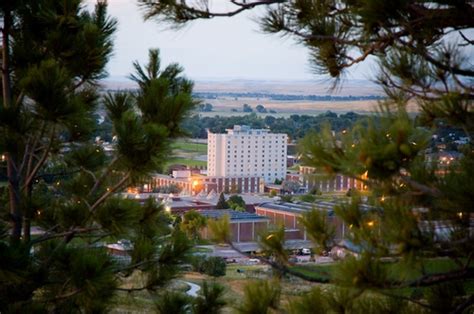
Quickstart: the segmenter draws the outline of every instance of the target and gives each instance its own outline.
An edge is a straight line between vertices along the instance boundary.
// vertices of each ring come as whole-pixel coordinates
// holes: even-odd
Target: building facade
[[[263,190],[260,178],[256,176],[252,177],[226,177],[206,176],[202,176],[174,177],[159,174],[155,174],[152,178],[150,184],[146,185],[147,189],[145,192],[150,192],[156,188],[174,185],[179,187],[184,195],[196,195],[200,193],[204,193],[208,194],[214,192],[218,194],[222,192],[227,193],[261,193]]]
[[[252,129],[247,126],[243,126],[235,125],[233,129],[227,129],[225,134],[220,134],[208,132],[208,175],[211,177],[260,177],[266,182],[270,183],[277,179],[284,179],[286,174],[287,167],[286,163],[287,151],[287,135],[280,133],[276,134],[264,129]]]
[[[230,240],[235,243],[248,242],[253,242],[257,241],[260,234],[268,228],[269,220],[267,217],[258,215],[251,213],[232,210],[225,210],[222,209],[218,210],[200,210],[199,213],[208,219],[219,219],[226,215],[229,219],[230,229]],[[201,236],[205,239],[212,239],[212,231],[206,226],[201,231]]]
[[[341,174],[337,174],[330,176],[322,172],[318,172],[315,168],[306,166],[299,166],[299,173],[286,178],[287,180],[298,181],[308,191],[314,188],[321,192],[346,192],[351,189],[355,189],[360,191],[368,189],[367,188],[362,181]]]
[[[334,211],[335,203],[331,202],[320,201],[313,203],[298,203],[300,204],[282,202],[280,203],[263,203],[255,207],[255,213],[258,215],[267,217],[270,221],[270,225],[277,226],[284,226],[285,230],[285,240],[309,240],[309,238],[304,227],[299,221],[299,217],[312,210],[312,208],[323,211],[327,214],[327,222],[333,225],[335,232],[335,240],[338,241],[345,237],[345,227],[341,219],[334,215]]]

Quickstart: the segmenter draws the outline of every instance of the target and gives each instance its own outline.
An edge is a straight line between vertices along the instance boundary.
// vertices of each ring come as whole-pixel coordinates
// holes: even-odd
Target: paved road
[[[197,297],[198,295],[198,293],[201,288],[199,285],[190,282],[184,281],[183,282],[189,286],[190,286],[190,289],[185,293],[188,295],[192,297]]]

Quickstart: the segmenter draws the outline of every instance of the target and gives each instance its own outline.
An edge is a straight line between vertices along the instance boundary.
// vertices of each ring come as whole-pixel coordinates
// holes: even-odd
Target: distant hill
[[[276,80],[245,80],[241,79],[229,80],[217,80],[197,80],[195,83],[195,92],[202,93],[253,93],[272,94],[295,95],[318,95],[322,96],[326,95],[339,96],[372,96],[370,95],[380,96],[384,93],[375,83],[365,80],[347,80],[342,82],[336,90],[331,91],[330,89],[332,82],[327,80],[288,81]],[[136,88],[136,84],[125,78],[119,77],[112,77],[101,82],[105,89],[132,89]]]

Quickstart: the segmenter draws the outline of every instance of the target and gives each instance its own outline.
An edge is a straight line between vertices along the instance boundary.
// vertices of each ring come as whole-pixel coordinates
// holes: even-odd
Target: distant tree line
[[[324,95],[292,95],[282,94],[260,93],[245,93],[225,92],[221,93],[207,92],[197,92],[192,95],[196,98],[205,99],[216,99],[224,97],[241,98],[264,98],[272,100],[289,101],[346,101],[369,100],[380,100],[384,98],[384,97],[376,95],[361,95],[357,96],[351,95],[344,96]]]
[[[340,131],[350,128],[356,122],[367,116],[351,112],[339,114],[329,111],[318,116],[300,115],[292,115],[288,118],[271,116],[259,117],[256,113],[240,116],[231,116],[225,117],[221,116],[205,117],[196,114],[189,117],[183,124],[183,129],[187,131],[190,137],[197,138],[207,138],[206,128],[213,132],[220,133],[225,132],[226,129],[231,128],[235,125],[248,125],[253,128],[268,128],[271,132],[286,133],[293,139],[302,138],[309,130],[320,130],[323,125],[329,123],[334,131]]]

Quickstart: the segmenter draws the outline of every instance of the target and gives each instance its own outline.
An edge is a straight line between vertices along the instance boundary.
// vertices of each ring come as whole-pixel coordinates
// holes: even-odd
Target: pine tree
[[[2,190],[0,212],[0,312],[102,312],[109,309],[111,298],[119,291],[156,290],[178,274],[180,265],[191,246],[181,231],[169,229],[170,220],[162,205],[149,199],[143,206],[115,194],[140,181],[143,177],[161,167],[170,150],[170,140],[182,134],[180,124],[195,103],[191,96],[193,83],[184,77],[180,66],[174,63],[161,70],[158,50],[150,50],[150,59],[144,70],[138,63],[134,64],[136,72],[132,77],[140,86],[136,94],[120,92],[100,97],[97,81],[106,75],[105,66],[112,52],[116,21],[107,16],[105,1],[99,1],[93,12],[86,11],[81,0],[1,1],[0,12],[3,19],[2,32],[2,105],[0,109],[0,152],[5,158],[1,165],[7,168],[8,187]],[[93,132],[97,126],[96,117],[99,107],[113,124],[114,150],[108,154],[93,139]],[[130,264],[121,264],[107,253],[102,243],[126,239],[131,241]],[[137,271],[144,275],[143,286],[123,287],[121,282]],[[32,235],[32,228],[43,230],[39,235]]]
[[[267,6],[267,12],[258,20],[264,32],[294,37],[308,48],[313,70],[334,77],[336,86],[348,68],[369,58],[377,58],[380,64],[377,80],[387,97],[380,105],[378,114],[348,131],[334,134],[329,125],[320,132],[311,134],[301,142],[301,151],[307,165],[323,168],[331,174],[340,173],[362,180],[371,192],[367,201],[374,209],[366,211],[360,210],[361,198],[357,196],[336,208],[336,213],[350,228],[349,239],[364,249],[359,258],[349,258],[339,264],[331,280],[335,289],[315,290],[290,305],[291,311],[303,313],[308,310],[307,303],[316,299],[324,312],[447,312],[460,313],[472,311],[474,300],[468,284],[474,281],[474,245],[472,228],[474,196],[474,156],[472,142],[474,129],[472,49],[474,42],[469,36],[474,26],[474,6],[471,1],[389,1],[330,1],[302,0],[290,1],[271,0],[267,1],[232,1],[236,9],[226,12],[214,12],[208,1],[196,3],[172,1],[156,3],[140,0],[146,15],[180,27],[190,20],[230,16],[258,7]],[[464,131],[469,143],[462,149],[463,157],[443,169],[426,159],[431,136],[440,124]],[[331,238],[332,231],[318,214],[312,213],[301,219],[316,245],[322,249],[337,246]],[[439,269],[434,273],[427,270],[435,257],[451,261],[449,269]],[[297,274],[287,264],[267,262],[275,268],[310,281],[324,281]],[[421,112],[414,121],[407,112],[408,104],[416,104]],[[282,245],[267,240],[267,249],[274,248],[277,257]],[[418,292],[406,297],[400,289],[417,288]],[[276,239],[274,232],[263,239]],[[447,232],[438,231],[441,225]]]
[[[219,196],[219,197],[218,201],[216,205],[216,209],[225,209],[229,208],[229,206],[225,198],[225,196],[223,192],[221,192]]]

